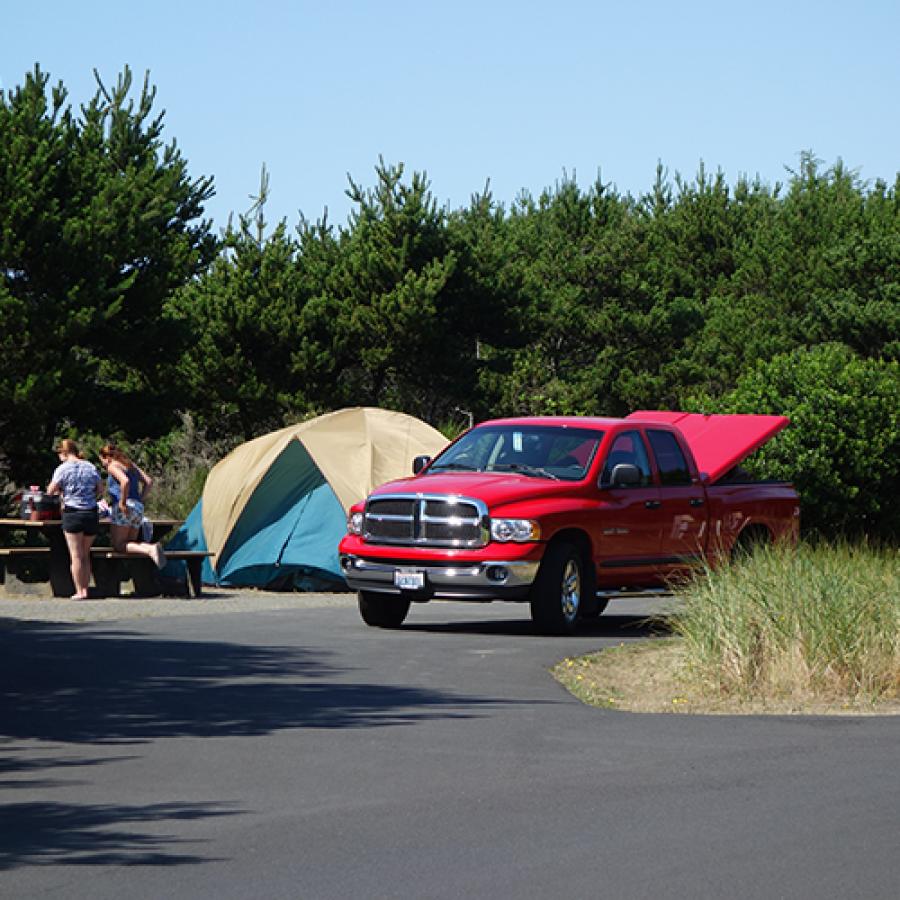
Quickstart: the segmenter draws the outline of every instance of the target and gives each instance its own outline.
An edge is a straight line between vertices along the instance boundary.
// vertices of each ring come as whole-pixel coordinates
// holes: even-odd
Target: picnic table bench
[[[27,593],[47,593],[47,587],[54,597],[69,597],[74,591],[71,576],[69,555],[60,520],[33,521],[14,518],[0,518],[0,592]],[[91,549],[92,567],[95,587],[91,589],[91,596],[120,596],[123,582],[132,580],[136,596],[155,596],[173,589],[173,585],[162,576],[150,557],[135,553],[119,553],[110,547],[95,544]],[[202,562],[213,554],[207,551],[165,549],[167,560],[184,562],[186,566],[188,596],[202,596]],[[154,519],[153,540],[157,541],[182,523],[180,519]],[[9,534],[24,531],[24,544],[9,544]],[[101,520],[101,534],[105,537],[108,521]]]
[[[95,546],[91,548],[92,570],[97,590],[102,596],[118,596],[121,591],[121,582],[129,580],[133,582],[136,594],[140,596],[154,596],[163,592],[160,583],[160,572],[150,558],[142,554],[116,551],[109,547]],[[185,561],[188,575],[187,585],[190,596],[198,597],[202,596],[202,562],[214,554],[208,551],[164,549],[167,561]]]
[[[0,586],[6,585],[7,573],[14,576],[28,568],[32,562],[49,560],[50,546],[17,546],[0,548]]]

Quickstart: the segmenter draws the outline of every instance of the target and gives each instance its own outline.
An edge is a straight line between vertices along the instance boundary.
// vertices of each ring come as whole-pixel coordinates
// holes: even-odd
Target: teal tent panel
[[[263,586],[274,582],[283,583],[286,575],[292,571],[311,570],[343,582],[338,560],[337,545],[345,530],[345,513],[331,488],[302,444],[295,440],[290,442],[262,479],[239,517],[216,566],[219,584]]]
[[[257,532],[247,537],[218,569],[220,583],[234,586],[253,585],[261,586],[275,582],[283,583],[288,574],[309,570],[343,583],[343,578],[339,565],[337,546],[346,528],[345,514],[329,484],[323,483],[306,495],[285,515],[277,521],[268,523]]]
[[[343,581],[343,575],[339,564],[338,545],[346,530],[346,514],[330,485],[324,482],[307,496],[302,514],[296,518],[295,526],[282,549],[280,566],[291,565],[306,566],[330,574]]]
[[[164,546],[169,549],[192,550],[206,551],[208,548],[206,544],[202,521],[202,498],[193,508],[185,521],[176,533]],[[162,571],[162,575],[167,578],[177,579],[186,583],[187,577],[186,563],[181,560],[169,561]],[[202,583],[207,584],[216,584],[216,577],[208,557],[202,563],[201,571]]]
[[[311,491],[325,483],[324,477],[303,446],[296,440],[291,440],[260,481],[242,510],[217,560],[216,569],[221,578],[230,567],[231,558],[237,554],[240,558],[239,565],[274,564],[279,560],[282,548],[294,526],[299,507]],[[252,554],[246,549],[249,543],[254,544]]]

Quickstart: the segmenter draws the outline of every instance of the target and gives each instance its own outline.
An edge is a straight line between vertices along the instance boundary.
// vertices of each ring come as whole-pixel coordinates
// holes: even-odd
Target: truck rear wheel
[[[583,564],[578,550],[570,544],[563,542],[549,546],[531,590],[530,603],[532,621],[539,631],[546,634],[574,634],[579,615],[584,587]]]
[[[750,526],[739,535],[731,551],[731,562],[739,562],[751,556],[757,551],[770,544],[770,536],[768,530],[761,526]]]
[[[386,628],[397,628],[401,626],[407,616],[410,606],[410,600],[394,595],[368,591],[358,591],[358,601],[360,614],[365,623],[370,626]]]

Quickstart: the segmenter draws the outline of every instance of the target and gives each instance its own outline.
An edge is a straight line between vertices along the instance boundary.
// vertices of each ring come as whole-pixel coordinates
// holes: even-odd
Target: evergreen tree
[[[161,433],[177,420],[169,403],[173,349],[180,339],[160,314],[166,294],[204,269],[216,250],[207,222],[199,220],[213,187],[210,178],[191,180],[176,144],[162,145],[163,115],[151,116],[155,93],[146,80],[136,102],[129,98],[133,78],[127,67],[111,91],[99,80],[95,97],[74,115],[61,82],[48,91],[49,77],[36,66],[21,86],[0,96],[0,332],[3,345],[0,355],[0,431],[13,478],[34,477],[39,458],[43,467],[52,440],[66,424],[103,433],[122,432],[135,436]]]
[[[304,306],[322,290],[322,279],[335,263],[329,228],[323,224],[314,229],[303,224],[300,242],[288,237],[284,220],[267,237],[264,213],[268,192],[268,174],[263,169],[259,196],[248,214],[239,216],[238,226],[228,228],[220,254],[206,274],[174,294],[166,305],[167,316],[194,339],[185,349],[178,364],[179,380],[187,395],[185,402],[207,434],[215,438],[234,436],[246,440],[304,416],[313,409],[308,374],[294,359],[304,335]]]
[[[377,185],[370,191],[351,181],[348,193],[356,205],[348,228],[340,232],[336,261],[327,276],[324,290],[307,304],[302,314],[302,334],[295,362],[309,377],[309,389],[320,404],[333,408],[343,405],[378,405],[423,415],[434,398],[430,379],[442,367],[435,362],[448,335],[439,328],[447,286],[456,268],[456,256],[448,246],[445,213],[437,208],[424,174],[414,173],[409,183],[403,182],[403,166],[387,166],[382,160],[376,169]]]

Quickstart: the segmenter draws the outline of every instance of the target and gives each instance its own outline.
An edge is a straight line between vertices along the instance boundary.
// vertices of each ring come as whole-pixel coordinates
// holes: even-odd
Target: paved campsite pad
[[[896,758],[899,718],[671,716],[636,715],[587,707],[568,694],[547,672],[559,660],[646,637],[645,608],[617,607],[581,636],[546,638],[532,634],[525,607],[434,605],[415,608],[399,632],[363,627],[352,595],[287,597],[267,601],[305,603],[233,615],[166,615],[72,624],[20,620],[0,633],[0,764],[5,791],[0,809],[0,863],[5,891],[18,898],[56,893],[69,898],[247,897],[343,898],[356,895],[409,898],[682,897],[894,897],[900,873],[896,844],[900,787]],[[231,606],[265,602],[254,591]]]
[[[55,598],[0,599],[0,627],[9,626],[14,620],[74,623],[84,623],[166,616],[201,615],[328,606],[356,606],[356,595],[351,593],[301,593],[209,588],[201,598],[113,598],[83,601]]]

